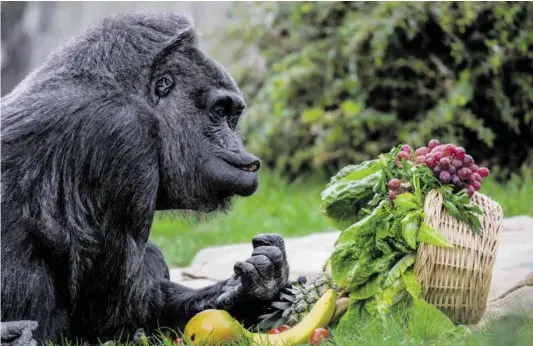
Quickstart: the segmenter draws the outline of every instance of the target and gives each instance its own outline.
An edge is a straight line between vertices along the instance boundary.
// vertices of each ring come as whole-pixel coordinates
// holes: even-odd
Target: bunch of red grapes
[[[413,153],[410,145],[403,145],[397,159],[400,166],[402,157],[411,162],[414,155],[415,164],[423,164],[432,169],[435,175],[442,183],[451,184],[458,190],[465,189],[469,197],[473,196],[475,192],[481,188],[481,183],[484,178],[488,177],[490,173],[488,168],[484,167],[478,167],[471,156],[467,154],[464,148],[456,146],[452,144],[441,144],[437,139],[432,139],[427,146],[418,148]],[[389,189],[394,192],[394,187],[399,186],[398,182],[392,180],[389,183]]]

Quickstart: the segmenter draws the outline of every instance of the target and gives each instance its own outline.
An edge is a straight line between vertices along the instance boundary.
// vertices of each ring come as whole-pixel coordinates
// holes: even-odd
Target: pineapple
[[[311,309],[318,300],[328,289],[332,288],[339,292],[339,288],[335,285],[329,273],[325,271],[309,283],[305,277],[300,277],[297,282],[289,283],[279,294],[277,299],[273,301],[264,314],[258,317],[258,321],[256,328],[261,331],[266,331],[280,326],[284,324],[291,326],[296,325]]]

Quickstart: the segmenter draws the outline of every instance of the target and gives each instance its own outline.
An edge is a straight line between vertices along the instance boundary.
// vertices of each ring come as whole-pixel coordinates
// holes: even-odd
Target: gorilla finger
[[[271,262],[269,258],[263,255],[259,255],[257,256],[253,256],[246,260],[246,262],[251,264],[255,267],[256,271],[260,276],[264,280],[271,280],[275,275],[275,265]]]
[[[282,236],[278,234],[273,233],[271,234],[262,234],[255,236],[252,240],[252,244],[254,249],[260,246],[275,246],[279,248],[282,252],[285,258],[285,247],[284,240]]]
[[[275,269],[278,271],[282,269],[286,264],[282,251],[278,247],[272,246],[261,246],[254,249],[252,253],[252,257],[257,256],[264,256],[268,258],[274,265]]]
[[[241,261],[238,262],[234,264],[234,271],[236,275],[241,277],[241,282],[250,281],[248,280],[254,281],[258,281],[262,280],[254,265],[250,263]]]

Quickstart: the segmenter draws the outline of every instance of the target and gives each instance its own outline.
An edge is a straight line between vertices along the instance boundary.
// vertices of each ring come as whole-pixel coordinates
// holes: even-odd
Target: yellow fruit
[[[254,345],[263,346],[285,346],[298,345],[308,343],[310,337],[316,328],[325,328],[332,319],[336,306],[336,291],[333,289],[328,289],[315,304],[309,313],[296,325],[289,329],[279,334],[266,334],[252,333],[246,330],[242,325],[232,318],[230,314],[225,311],[212,309],[201,312],[194,316],[187,324],[184,331],[184,338],[193,345],[204,345],[206,346],[217,345],[226,341],[237,341],[246,337],[253,340]]]
[[[234,341],[242,339],[247,331],[227,312],[222,310],[209,309],[196,314],[187,324],[184,331],[184,338],[193,345],[204,345],[206,346],[217,345],[222,342],[227,341]]]
[[[252,339],[256,345],[264,345],[279,346],[283,345],[287,346],[292,345],[298,345],[308,343],[311,335],[316,328],[325,328],[331,320],[336,306],[336,291],[333,289],[328,289],[315,304],[309,313],[296,325],[290,329],[278,334],[260,334],[252,333],[248,334]]]

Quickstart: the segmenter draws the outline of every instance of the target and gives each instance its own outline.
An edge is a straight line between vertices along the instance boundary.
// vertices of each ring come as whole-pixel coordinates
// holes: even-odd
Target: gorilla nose
[[[260,161],[258,160],[255,161],[245,167],[247,171],[251,172],[255,172],[259,170],[260,166]]]
[[[241,154],[242,161],[241,159],[241,169],[250,172],[256,172],[259,170],[260,166],[260,159],[253,155],[245,151]]]

